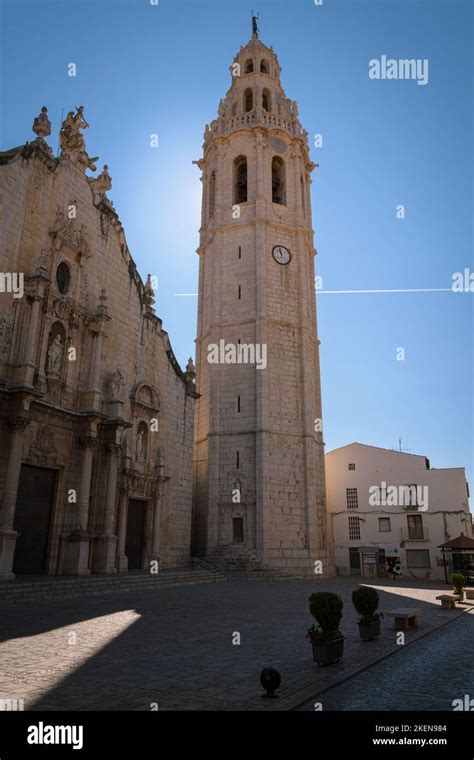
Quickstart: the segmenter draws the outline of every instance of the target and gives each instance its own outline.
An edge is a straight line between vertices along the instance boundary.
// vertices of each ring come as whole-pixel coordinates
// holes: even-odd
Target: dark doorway
[[[242,543],[244,540],[244,533],[243,518],[233,518],[233,543]]]
[[[385,549],[379,549],[377,559],[377,573],[378,577],[387,577],[386,566],[386,562]]]
[[[13,566],[13,572],[17,575],[44,573],[47,553],[51,515],[55,486],[56,470],[22,464],[15,513],[14,528],[19,534],[17,538]]]
[[[126,536],[126,547],[125,552],[128,559],[128,570],[142,569],[142,559],[144,536],[146,505],[146,501],[134,500],[129,500],[128,507],[127,533]]]
[[[358,548],[349,547],[349,553],[350,575],[361,575],[361,559],[360,554]]]

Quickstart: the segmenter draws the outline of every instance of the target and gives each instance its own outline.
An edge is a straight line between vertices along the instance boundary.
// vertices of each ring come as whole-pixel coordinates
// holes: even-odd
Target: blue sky
[[[298,101],[302,123],[310,135],[323,134],[323,147],[310,149],[320,168],[313,173],[312,197],[318,272],[325,290],[420,288],[450,288],[454,271],[474,270],[472,238],[472,3],[467,0],[325,0],[320,8],[311,0],[192,1],[162,0],[154,7],[146,0],[65,0],[53,3],[2,0],[1,7],[1,150],[34,138],[30,125],[44,103],[54,124],[50,142],[56,151],[61,114],[83,103],[90,128],[85,132],[87,150],[109,166],[114,188],[109,192],[125,228],[128,244],[143,277],[149,272],[159,278],[156,307],[182,365],[194,351],[197,299],[178,297],[174,293],[196,293],[201,182],[192,160],[200,157],[204,125],[215,116],[218,103],[228,88],[233,54],[249,40],[251,8],[260,12],[261,39],[278,53],[286,95]],[[403,449],[429,456],[433,467],[466,466],[473,487],[473,293],[319,294],[318,305],[326,450],[354,441],[396,449],[401,436]],[[393,58],[426,58],[429,62],[429,83],[421,87],[414,81],[375,81],[368,78],[368,61],[383,54]],[[395,218],[396,204],[405,204],[406,219]],[[159,135],[159,149],[149,148],[150,133]],[[77,77],[67,77],[67,64],[77,65]],[[405,361],[396,361],[397,347],[405,348]]]

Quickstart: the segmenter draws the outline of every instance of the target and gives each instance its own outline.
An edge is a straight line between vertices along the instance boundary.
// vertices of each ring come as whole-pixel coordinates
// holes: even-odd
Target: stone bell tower
[[[205,127],[203,158],[196,162],[202,173],[203,188],[199,254],[200,260],[197,353],[198,400],[195,433],[193,553],[219,559],[244,557],[249,565],[279,568],[298,575],[312,575],[319,559],[325,576],[333,574],[327,527],[318,340],[316,318],[314,258],[309,176],[315,165],[310,158],[306,131],[300,126],[297,104],[287,98],[280,82],[280,67],[274,51],[261,42],[254,18],[252,40],[238,52],[230,68],[231,86],[219,105],[217,118]]]

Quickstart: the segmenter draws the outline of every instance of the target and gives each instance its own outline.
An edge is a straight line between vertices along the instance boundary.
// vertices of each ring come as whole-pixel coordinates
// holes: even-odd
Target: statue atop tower
[[[258,14],[256,15],[252,15],[252,33],[253,35],[258,37],[259,33],[258,22]]]

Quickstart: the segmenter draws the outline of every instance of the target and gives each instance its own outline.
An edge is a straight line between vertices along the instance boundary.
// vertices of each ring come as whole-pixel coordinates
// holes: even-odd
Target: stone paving
[[[389,669],[400,655],[392,619],[383,620],[381,639],[365,643],[359,639],[356,616],[350,596],[358,581],[339,577],[329,581],[230,581],[222,583],[177,587],[23,603],[0,602],[0,699],[25,699],[25,709],[126,710],[292,710],[320,692],[389,655],[386,665]],[[427,651],[417,640],[440,626],[440,637],[448,633],[454,620],[466,613],[467,606],[444,612],[434,598],[447,588],[441,582],[417,581],[393,582],[380,579],[369,584],[379,587],[381,612],[403,605],[421,608],[421,628],[406,635],[406,644]],[[308,595],[315,590],[333,590],[344,598],[344,615],[341,627],[346,637],[344,659],[339,663],[322,669],[312,662],[311,647],[304,633],[313,621],[308,611]],[[262,700],[258,673],[268,664],[277,668],[283,677],[279,700]],[[240,634],[241,645],[232,644],[236,632]],[[429,667],[424,679],[431,679]],[[418,709],[430,709],[423,702]]]
[[[393,657],[388,658],[341,684],[330,689],[318,698],[323,711],[341,710],[348,711],[359,710],[378,711],[403,710],[407,711],[418,710],[453,711],[453,701],[460,699],[466,704],[465,694],[469,695],[474,711],[474,664],[471,653],[474,640],[474,612],[457,618],[450,626],[444,626]],[[314,711],[316,699],[298,709],[306,711]]]

